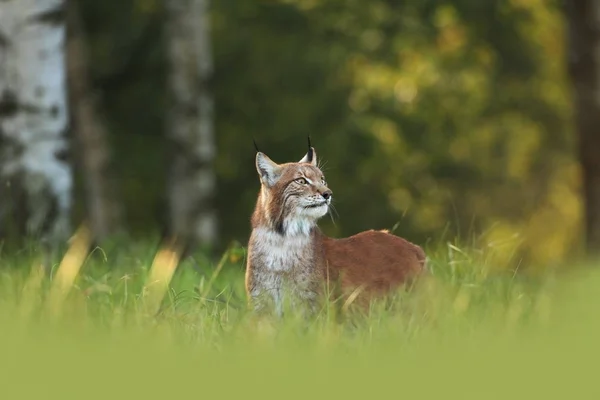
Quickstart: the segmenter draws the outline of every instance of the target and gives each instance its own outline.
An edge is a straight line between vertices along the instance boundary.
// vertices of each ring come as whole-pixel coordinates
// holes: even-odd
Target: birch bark
[[[209,25],[209,0],[169,0],[167,4],[168,18],[167,29],[169,65],[169,86],[171,99],[167,130],[172,152],[169,188],[169,198],[171,233],[185,240],[190,240],[211,246],[217,239],[217,219],[213,202],[216,186],[213,163],[216,151],[214,139],[213,116],[213,99],[210,92],[209,83],[213,71]]]
[[[64,238],[70,231],[70,216],[72,189],[72,172],[67,160],[68,143],[65,136],[68,120],[65,80],[65,39],[64,0],[2,0],[0,4],[0,174],[3,182],[0,219],[0,224],[13,215],[12,211],[21,207],[14,195],[19,191],[10,189],[18,186],[25,202],[23,220],[17,222],[27,234],[45,234],[54,239]]]

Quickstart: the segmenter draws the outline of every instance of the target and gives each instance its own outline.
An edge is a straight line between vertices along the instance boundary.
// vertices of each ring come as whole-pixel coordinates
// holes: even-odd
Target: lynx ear
[[[305,156],[298,162],[303,163],[310,163],[314,166],[318,165],[317,164],[317,157],[316,152],[313,147],[309,147],[309,149]]]
[[[298,162],[303,163],[310,163],[314,166],[318,165],[317,164],[316,152],[315,151],[311,144],[310,136],[311,135],[307,136],[308,147],[308,151],[306,155]]]
[[[276,183],[280,176],[281,172],[281,167],[270,159],[270,158],[261,152],[257,152],[256,157],[256,165],[257,171],[260,177],[261,182],[268,187],[272,186]]]

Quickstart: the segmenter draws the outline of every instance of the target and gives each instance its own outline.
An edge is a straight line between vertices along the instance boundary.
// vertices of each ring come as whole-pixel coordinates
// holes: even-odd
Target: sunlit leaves
[[[435,241],[449,225],[451,233],[465,238],[478,234],[495,244],[518,237],[519,255],[544,264],[567,256],[577,236],[579,223],[578,172],[572,153],[570,98],[565,77],[562,11],[550,0],[508,0],[489,2],[477,0],[369,0],[221,0],[212,2],[213,47],[216,69],[212,90],[215,94],[218,144],[219,206],[225,240],[234,237],[244,241],[248,233],[248,217],[254,203],[258,182],[254,169],[252,137],[276,161],[296,160],[303,154],[306,135],[310,134],[322,159],[327,161],[326,172],[340,216],[335,225],[324,221],[325,232],[345,236],[368,228],[390,228],[400,221],[396,232],[418,242]],[[114,91],[107,92],[111,123],[119,144],[128,143],[127,154],[161,132],[161,84],[160,43],[157,38],[156,45],[141,53],[144,61],[131,79]],[[124,55],[140,43],[137,39],[149,15],[161,15],[160,2],[137,0],[135,6],[117,9],[117,0],[103,2],[85,1],[91,30],[96,74],[105,75],[120,68]],[[151,179],[133,179],[128,172],[124,184],[135,212],[140,212],[139,199],[157,198],[164,188]],[[148,163],[161,167],[154,150],[123,161],[123,171],[130,171]]]

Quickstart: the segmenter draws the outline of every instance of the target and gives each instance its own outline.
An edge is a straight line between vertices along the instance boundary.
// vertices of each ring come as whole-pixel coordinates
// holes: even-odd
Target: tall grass
[[[65,254],[49,263],[35,251],[0,255],[0,398],[75,398],[161,398],[177,396],[196,398],[246,396],[250,398],[282,397],[351,398],[391,397],[447,398],[596,398],[598,391],[594,379],[600,329],[600,275],[593,268],[569,266],[561,272],[534,275],[500,265],[495,250],[447,244],[429,250],[431,275],[407,292],[401,291],[362,314],[340,315],[332,305],[326,305],[314,319],[305,320],[289,312],[283,320],[257,318],[247,311],[243,287],[244,249],[232,246],[217,263],[197,255],[180,261],[175,248],[130,244],[107,249],[92,249],[83,229]],[[518,263],[505,257],[502,262]]]

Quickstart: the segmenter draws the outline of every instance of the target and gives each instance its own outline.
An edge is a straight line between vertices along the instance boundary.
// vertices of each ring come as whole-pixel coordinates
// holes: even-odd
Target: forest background
[[[0,4],[0,129],[2,152],[1,233],[4,239],[63,236],[86,219],[99,240],[123,231],[138,240],[166,232],[188,238],[196,244],[220,251],[233,240],[245,244],[259,184],[254,165],[254,138],[263,152],[279,163],[301,159],[309,134],[324,165],[338,214],[320,224],[328,235],[345,236],[367,229],[387,229],[424,246],[456,241],[499,250],[499,265],[526,265],[533,268],[559,264],[575,254],[600,248],[600,146],[594,130],[600,114],[594,98],[600,67],[593,55],[596,47],[594,1],[565,2],[546,0],[456,1],[338,0],[221,0],[217,1],[97,0],[31,2],[12,0]],[[30,120],[56,116],[24,101],[28,93],[43,103],[46,91],[27,90],[27,83],[36,79],[54,90],[64,89],[64,124],[41,123],[37,132]],[[47,27],[36,46],[59,31],[47,49],[53,62],[32,62],[26,56],[32,43],[15,22],[33,16]]]

